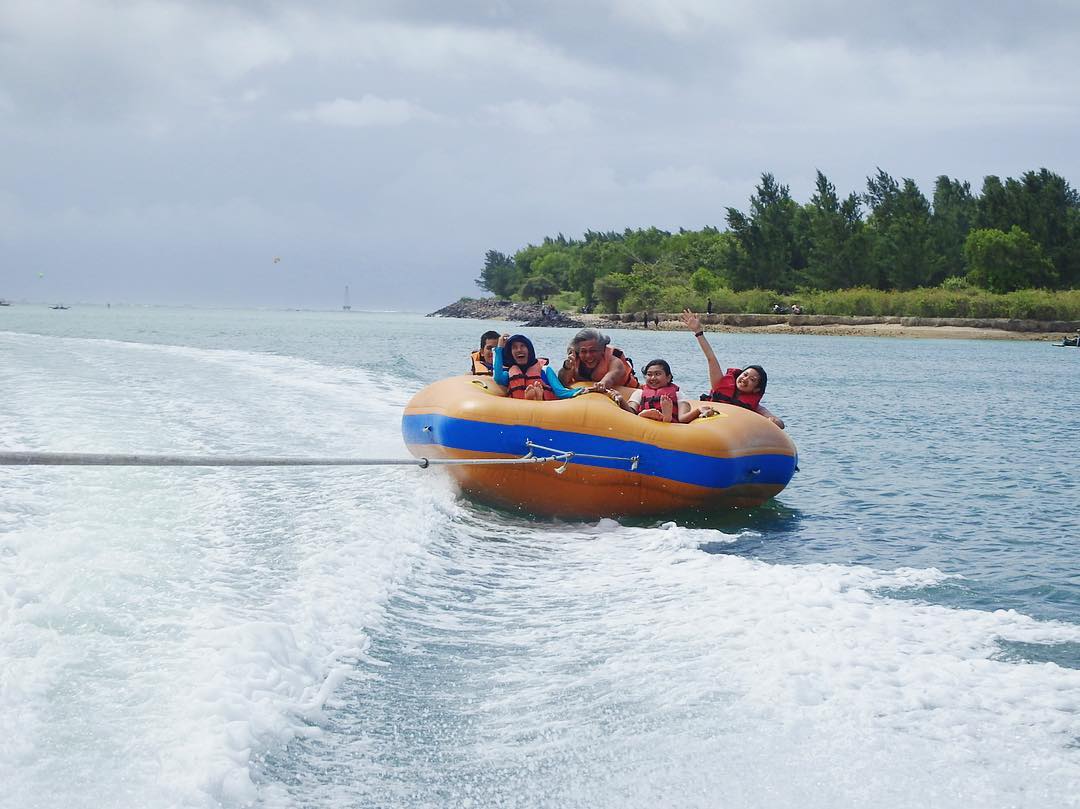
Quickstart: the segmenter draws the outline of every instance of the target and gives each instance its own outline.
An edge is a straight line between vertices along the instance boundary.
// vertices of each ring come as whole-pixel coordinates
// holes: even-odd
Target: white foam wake
[[[323,702],[363,647],[388,594],[421,552],[433,524],[430,513],[449,492],[428,475],[423,494],[415,494],[422,471],[409,468],[346,470],[6,469],[0,471],[0,668],[0,767],[6,800],[17,806],[157,806],[245,804],[257,796],[249,774],[253,758],[312,732]],[[284,357],[101,341],[4,335],[5,362],[0,370],[2,439],[6,448],[66,451],[388,456],[405,455],[397,426],[401,394],[376,388],[364,373]]]

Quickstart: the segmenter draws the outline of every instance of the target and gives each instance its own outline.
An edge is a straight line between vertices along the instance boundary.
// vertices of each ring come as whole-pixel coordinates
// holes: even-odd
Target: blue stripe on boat
[[[526,440],[557,450],[568,450],[577,453],[612,456],[620,458],[640,456],[637,473],[710,488],[725,488],[744,483],[786,485],[794,473],[796,457],[780,454],[761,454],[735,458],[717,458],[676,450],[660,448],[647,443],[518,425],[507,425],[447,417],[438,414],[404,415],[402,422],[402,434],[407,445],[414,446],[433,445],[462,450],[520,456],[527,452]],[[629,471],[628,461],[593,458],[574,458],[575,464]]]

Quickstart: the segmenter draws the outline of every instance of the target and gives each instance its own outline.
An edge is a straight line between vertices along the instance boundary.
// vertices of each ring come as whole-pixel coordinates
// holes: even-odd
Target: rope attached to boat
[[[376,458],[337,458],[230,456],[162,455],[100,453],[79,453],[16,451],[0,451],[0,465],[95,466],[167,466],[194,467],[273,467],[296,466],[367,466],[412,465],[423,469],[437,465],[508,465],[558,462],[569,463],[574,453],[562,452],[550,456],[538,457],[531,452],[520,458],[482,459]]]
[[[627,457],[590,454],[558,449],[537,444],[527,438],[525,444],[531,451],[538,449],[556,454],[548,457],[563,459],[563,465],[554,471],[560,474],[565,471],[566,465],[576,458],[585,458],[606,460],[623,461],[628,462],[630,471],[636,471],[640,460],[640,456],[631,456]]]

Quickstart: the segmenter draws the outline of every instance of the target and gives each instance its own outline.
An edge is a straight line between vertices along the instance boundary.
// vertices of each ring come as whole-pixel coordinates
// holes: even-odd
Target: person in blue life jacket
[[[507,388],[507,395],[513,398],[537,401],[570,398],[586,392],[591,392],[591,388],[568,388],[561,383],[554,369],[548,364],[546,358],[537,358],[532,342],[523,334],[503,334],[499,338],[493,354],[494,382]]]
[[[737,405],[753,411],[767,418],[783,430],[786,424],[760,403],[766,389],[768,378],[764,368],[759,365],[750,365],[743,368],[734,368],[722,369],[709,343],[705,338],[698,316],[687,308],[681,316],[683,322],[694,334],[708,362],[710,381],[710,393],[702,396],[704,402],[697,407],[702,413],[712,409],[707,402],[720,402]]]
[[[472,352],[470,356],[470,368],[469,373],[475,375],[493,375],[494,359],[493,353],[499,338],[499,332],[490,330],[483,333],[480,339],[480,349]]]

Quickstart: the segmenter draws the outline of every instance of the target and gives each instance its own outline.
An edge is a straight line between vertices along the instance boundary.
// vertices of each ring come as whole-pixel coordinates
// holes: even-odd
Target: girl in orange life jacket
[[[735,368],[722,369],[702,331],[700,321],[697,315],[687,309],[681,316],[682,321],[694,334],[708,361],[710,377],[710,393],[701,398],[712,401],[738,405],[754,411],[764,416],[782,429],[786,426],[783,421],[771,413],[760,401],[764,394],[767,384],[767,374],[760,365],[749,365],[745,369]],[[708,412],[713,409],[707,403],[698,406],[699,412]]]
[[[562,385],[553,369],[548,366],[546,360],[537,358],[531,341],[522,334],[512,335],[504,334],[500,338],[494,352],[494,382],[507,388],[508,396],[536,401],[572,397],[583,393],[586,389],[569,389]]]

